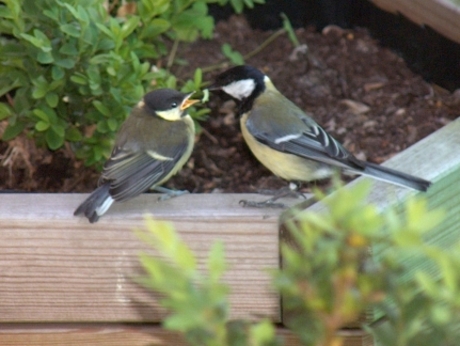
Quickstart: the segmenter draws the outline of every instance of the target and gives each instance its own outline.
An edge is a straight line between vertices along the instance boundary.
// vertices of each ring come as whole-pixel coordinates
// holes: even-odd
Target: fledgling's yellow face
[[[177,121],[181,119],[184,115],[185,114],[185,110],[194,104],[200,102],[199,100],[194,99],[190,99],[193,93],[190,93],[182,102],[182,103],[175,106],[170,109],[162,111],[156,111],[157,115],[163,119],[169,121]]]

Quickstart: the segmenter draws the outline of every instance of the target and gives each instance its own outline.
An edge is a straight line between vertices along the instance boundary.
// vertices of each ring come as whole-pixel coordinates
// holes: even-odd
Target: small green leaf
[[[14,138],[18,135],[24,130],[25,126],[25,124],[21,122],[17,121],[14,125],[9,124],[3,133],[2,138],[3,141],[8,141]]]
[[[117,120],[113,118],[109,118],[107,122],[108,127],[110,131],[115,132],[118,128],[118,124]]]
[[[111,17],[109,21],[109,23],[110,29],[113,35],[113,37],[116,41],[119,38],[121,38],[120,33],[121,29],[120,24],[118,20],[112,17]]]
[[[52,79],[55,80],[60,80],[64,78],[65,74],[64,70],[61,68],[57,66],[53,66],[52,69]]]
[[[121,30],[121,34],[122,38],[126,38],[127,37],[138,27],[140,22],[140,18],[137,16],[132,16],[122,25]]]
[[[94,100],[92,103],[97,110],[101,113],[106,116],[108,116],[110,115],[110,111],[102,102],[98,100]]]
[[[235,65],[240,65],[244,64],[244,59],[242,55],[238,52],[233,50],[231,46],[227,43],[226,43],[222,45],[221,49],[223,54]]]
[[[8,105],[6,103],[0,102],[0,120],[3,120],[11,115],[13,112],[12,108]]]
[[[280,15],[282,19],[283,23],[283,27],[286,31],[290,40],[293,44],[296,47],[300,46],[300,42],[298,40],[294,30],[291,24],[289,19],[285,13],[281,13]]]
[[[152,18],[164,13],[169,9],[171,1],[169,0],[141,0],[141,6],[145,8],[145,12],[148,16],[148,18]],[[144,12],[143,10],[141,13]]]
[[[78,12],[77,18],[81,21],[87,23],[89,23],[90,18],[86,10],[80,5],[79,4],[77,8]]]
[[[32,94],[32,98],[37,99],[39,99],[44,98],[48,91],[48,86],[38,85],[33,88]]]
[[[87,79],[84,77],[77,75],[72,75],[70,78],[71,81],[78,84],[82,85],[86,85],[87,83]]]
[[[37,61],[42,64],[49,64],[54,62],[54,59],[51,53],[50,52],[46,52],[40,51],[37,56]]]
[[[102,133],[103,134],[107,133],[109,131],[108,127],[107,122],[106,120],[100,120],[97,124],[96,128],[98,132]]]
[[[103,38],[99,40],[96,47],[96,50],[103,51],[105,51],[113,49],[115,47],[115,43],[111,39],[107,38]]]
[[[51,108],[55,108],[57,106],[59,99],[58,95],[54,92],[51,92],[46,95],[45,99],[47,103]]]
[[[72,37],[79,38],[80,36],[80,32],[79,28],[76,27],[76,25],[70,24],[64,24],[60,26],[60,30],[68,35]]]
[[[115,36],[113,32],[103,24],[99,23],[96,23],[97,28],[107,35],[109,37],[113,39],[115,38]]]
[[[41,48],[43,44],[42,40],[34,36],[27,34],[23,33],[19,35],[24,39],[29,42],[36,47],[41,49]]]
[[[195,71],[194,76],[194,81],[196,90],[199,90],[201,86],[202,82],[202,70],[199,68],[198,67]]]
[[[46,122],[42,121],[40,121],[35,124],[35,129],[40,132],[46,131],[50,126],[50,124]]]
[[[81,53],[85,51],[87,46],[88,45],[89,45],[93,46],[97,44],[98,36],[98,31],[93,27],[92,26],[85,28],[83,31],[82,37],[81,38],[83,42],[82,41],[80,44],[79,49]],[[83,44],[84,41],[86,44]]]
[[[66,130],[65,139],[68,141],[72,142],[76,142],[81,141],[83,137],[81,133],[77,128],[73,127],[70,127]]]
[[[52,124],[56,123],[58,119],[55,111],[51,108],[43,104],[40,108],[36,108],[31,112],[35,115],[40,119],[44,121]]]
[[[75,44],[70,42],[66,42],[59,50],[59,52],[62,54],[74,56],[78,55],[79,52],[78,51]]]
[[[234,10],[237,14],[239,14],[243,11],[244,5],[242,1],[240,0],[230,0],[230,4],[231,4]]]
[[[155,18],[149,23],[144,27],[141,33],[141,38],[150,38],[148,39],[154,38],[159,35],[165,32],[171,27],[171,23],[165,19],[159,18]]]
[[[52,124],[52,127],[54,131],[55,131],[57,135],[63,138],[64,138],[65,134],[65,128],[62,126],[58,124]]]
[[[47,36],[41,31],[38,29],[34,29],[34,36],[39,39],[41,43],[41,47],[39,47],[42,51],[46,52],[50,52],[52,50],[51,43]]]
[[[56,132],[56,127],[52,126],[46,131],[45,139],[48,146],[51,150],[55,150],[61,147],[64,143],[64,134],[61,135],[61,133]]]
[[[52,8],[52,10],[44,10],[43,13],[45,15],[56,22],[58,22],[59,18],[58,11],[57,12],[55,8]]]
[[[90,64],[101,64],[109,62],[111,59],[111,58],[110,54],[100,54],[93,56],[90,60]]]
[[[0,18],[9,19],[13,19],[13,16],[11,12],[7,7],[1,6],[0,7]]]
[[[112,76],[116,76],[117,74],[115,70],[112,66],[108,66],[106,70],[108,74]]]
[[[68,58],[63,58],[65,59],[60,59],[55,61],[55,64],[60,67],[67,69],[70,69],[74,67],[76,62],[75,60]]]
[[[33,114],[37,116],[40,119],[45,122],[49,123],[49,118],[48,116],[43,110],[39,109],[34,109],[33,112]]]

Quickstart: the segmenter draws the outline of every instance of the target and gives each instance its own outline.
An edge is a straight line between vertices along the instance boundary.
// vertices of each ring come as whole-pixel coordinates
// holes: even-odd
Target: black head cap
[[[214,83],[208,89],[212,91],[222,91],[234,99],[239,106],[239,113],[241,114],[251,109],[254,101],[265,89],[265,84],[264,80],[265,76],[261,71],[254,67],[247,65],[241,65],[229,69],[217,76]]]
[[[166,111],[180,106],[182,103],[189,95],[177,91],[172,89],[159,89],[150,92],[145,95],[143,99],[145,106],[148,110],[153,112],[160,111]]]
[[[264,85],[264,79],[265,75],[261,71],[256,68],[249,65],[240,65],[229,69],[217,76],[213,85],[208,89],[213,90],[213,89],[218,90],[236,81],[251,79],[255,81],[256,85]]]

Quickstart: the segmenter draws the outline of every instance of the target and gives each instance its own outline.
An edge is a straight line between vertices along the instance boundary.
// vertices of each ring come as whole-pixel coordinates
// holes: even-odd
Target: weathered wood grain
[[[187,345],[182,337],[176,333],[170,332],[153,325],[131,326],[112,324],[92,325],[74,325],[68,326],[56,324],[48,325],[35,324],[36,325],[0,327],[0,344],[3,346],[44,346],[55,345],[78,346],[170,346],[185,346]],[[372,338],[368,335],[358,330],[349,330],[347,331],[342,331],[338,334],[343,338],[344,342],[342,346],[372,346]],[[277,328],[277,335],[283,338],[285,346],[300,346],[301,344],[297,338],[287,330],[283,328]]]
[[[460,44],[460,6],[453,3],[453,1],[447,0],[368,0],[387,11],[395,13],[398,12],[414,22],[421,25],[426,25],[432,28],[439,33],[452,40]]]
[[[244,208],[237,204],[241,198],[262,199],[267,196],[217,194],[187,195],[161,202],[157,202],[158,194],[145,194],[131,201],[116,205],[97,224],[89,224],[86,218],[73,217],[73,211],[86,196],[82,194],[0,194],[0,322],[95,322],[120,321],[131,322],[160,321],[165,313],[158,305],[156,298],[133,282],[133,278],[141,273],[137,255],[147,247],[133,234],[132,229],[144,227],[143,215],[150,212],[157,219],[171,221],[184,239],[198,256],[199,265],[203,268],[210,245],[218,239],[224,242],[229,270],[225,277],[231,288],[232,316],[236,318],[260,316],[268,316],[275,321],[279,321],[279,297],[270,288],[270,279],[267,269],[279,267],[278,242],[278,216],[281,210]]]

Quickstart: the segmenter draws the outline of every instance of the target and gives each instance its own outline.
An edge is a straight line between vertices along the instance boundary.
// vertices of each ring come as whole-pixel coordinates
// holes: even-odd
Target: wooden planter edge
[[[269,278],[265,269],[279,267],[279,210],[242,208],[237,204],[240,199],[262,199],[266,197],[250,194],[212,194],[190,195],[160,203],[156,202],[156,195],[147,194],[127,203],[115,206],[111,212],[97,224],[90,225],[86,219],[73,217],[72,212],[85,195],[81,194],[2,194],[0,213],[1,258],[0,265],[0,323],[9,323],[0,328],[0,344],[5,345],[19,345],[30,336],[31,345],[48,344],[37,340],[69,340],[76,344],[89,344],[91,336],[102,332],[96,327],[78,329],[75,324],[102,325],[113,338],[103,341],[114,345],[125,344],[124,338],[135,338],[134,345],[148,344],[136,326],[121,330],[120,324],[136,322],[159,322],[164,314],[149,294],[130,284],[128,273],[139,269],[134,265],[141,245],[130,229],[143,227],[143,212],[154,211],[156,218],[171,221],[197,254],[199,262],[204,264],[210,244],[216,239],[224,240],[231,269],[227,279],[236,293],[231,300],[236,306],[232,312],[234,318],[254,318],[255,314],[268,316],[275,321],[280,321],[279,297],[268,289]],[[434,183],[426,195],[431,206],[446,208],[450,222],[445,225],[443,241],[449,241],[448,236],[459,238],[460,199],[460,118],[387,161],[385,165],[432,180]],[[373,186],[369,200],[383,208],[406,199],[415,192],[376,181]],[[369,337],[359,331],[350,331],[350,336],[344,331],[345,345],[370,345]],[[156,328],[149,337],[175,338]],[[38,321],[45,331],[32,330]],[[310,210],[321,210],[321,204],[315,204]],[[58,326],[47,331],[47,326]],[[299,344],[292,340],[289,345]]]
[[[455,42],[460,43],[460,6],[456,5],[452,2],[448,0],[368,0],[377,6],[386,11],[394,13],[400,13],[417,24],[422,25],[426,25],[434,29],[434,30]]]

